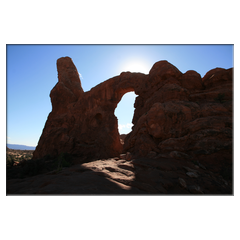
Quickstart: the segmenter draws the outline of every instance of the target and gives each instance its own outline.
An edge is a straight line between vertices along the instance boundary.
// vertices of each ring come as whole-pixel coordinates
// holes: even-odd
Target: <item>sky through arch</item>
[[[135,108],[134,107],[135,100],[137,96],[134,91],[124,94],[121,100],[118,104],[116,108],[114,113],[117,118],[118,118],[118,128],[119,134],[128,134],[132,129],[132,125],[133,127],[132,121],[134,113]],[[120,122],[119,120],[120,118],[121,120]]]

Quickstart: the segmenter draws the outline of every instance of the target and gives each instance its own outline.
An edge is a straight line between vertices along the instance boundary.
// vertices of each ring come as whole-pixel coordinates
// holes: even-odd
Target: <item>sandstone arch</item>
[[[125,93],[120,101],[114,111],[114,115],[117,117],[118,121],[118,128],[121,140],[125,135],[127,135],[131,130],[131,126],[133,118],[135,107],[134,109],[134,104],[138,95],[136,95],[134,91],[130,91],[130,92]],[[121,119],[121,121],[118,120]],[[124,136],[121,136],[123,134]]]
[[[203,78],[196,72],[191,70],[183,74],[174,66],[166,61],[160,61],[154,64],[148,75],[137,73],[124,72],[97,85],[87,92],[83,91],[77,70],[69,56],[57,60],[58,82],[51,92],[52,111],[49,115],[33,156],[34,159],[43,157],[47,155],[57,156],[63,151],[79,157],[78,159],[98,159],[118,156],[122,149],[119,137],[117,119],[114,112],[123,95],[128,92],[134,91],[137,96],[134,105],[135,109],[132,122],[134,125],[131,132],[126,136],[123,151],[129,151],[136,155],[145,156],[154,151],[153,156],[157,154],[164,157],[198,159],[207,160],[206,155],[213,156],[207,158],[213,161],[232,162],[232,69],[214,69],[208,72]],[[219,96],[224,96],[224,99],[219,99]]]
[[[50,94],[52,105],[52,111],[49,115],[41,136],[37,147],[34,153],[34,158],[40,158],[46,155],[50,155],[54,156],[58,155],[62,152],[67,152],[79,156],[93,159],[98,158],[104,158],[116,156],[122,151],[122,146],[119,138],[117,118],[115,117],[114,112],[123,95],[128,92],[134,91],[136,94],[141,92],[145,81],[146,81],[147,75],[139,73],[124,72],[119,75],[99,84],[87,92],[83,91],[77,70],[70,57],[65,57],[57,60],[58,82],[52,90]]]

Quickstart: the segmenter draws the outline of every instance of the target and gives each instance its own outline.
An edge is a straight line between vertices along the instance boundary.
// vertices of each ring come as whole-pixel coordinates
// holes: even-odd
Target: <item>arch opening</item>
[[[134,113],[135,107],[134,109],[134,104],[137,96],[134,91],[130,91],[130,92],[124,94],[122,98],[115,109],[114,113],[118,120],[118,129],[119,135],[126,135],[130,132],[132,131],[132,125],[133,127],[132,121]]]

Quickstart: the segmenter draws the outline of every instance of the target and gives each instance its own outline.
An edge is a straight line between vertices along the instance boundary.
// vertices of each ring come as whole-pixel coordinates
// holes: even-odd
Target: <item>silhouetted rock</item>
[[[199,161],[205,166],[209,167],[214,166],[216,171],[220,171],[225,166],[231,167],[232,161],[232,69],[223,69],[219,68],[211,70],[202,78],[197,72],[191,70],[183,74],[174,66],[166,61],[161,61],[154,64],[148,75],[137,73],[124,72],[119,75],[99,84],[87,92],[83,91],[77,70],[70,57],[57,59],[58,82],[51,92],[52,111],[49,115],[33,157],[34,159],[42,158],[47,155],[58,156],[62,151],[71,154],[82,161],[87,160],[101,159],[118,156],[122,153],[131,152],[131,158],[147,156],[154,159],[158,156],[168,158],[185,159]],[[120,138],[118,130],[118,121],[114,114],[114,110],[124,94],[133,90],[138,95],[134,104],[135,110],[132,122],[133,126],[132,131],[124,138],[124,147],[120,142]]]
[[[149,90],[152,94],[140,95],[136,98],[132,132],[125,139],[124,151],[129,151],[136,156],[146,156],[153,151],[158,153],[164,157],[172,157],[181,159],[198,160],[217,165],[219,169],[227,165],[231,167],[232,161],[232,69],[216,69],[209,71],[202,80],[200,75],[194,71],[189,71],[184,74],[179,73],[174,67],[166,66],[171,64],[164,62],[156,63],[159,67],[148,74],[149,78],[154,76],[154,80],[147,79],[151,82],[155,81]],[[166,74],[161,72],[162,69],[166,70]],[[155,92],[150,91],[155,88]]]
[[[148,78],[146,75],[139,73],[122,72],[120,76],[114,77],[98,85],[87,92],[83,92],[76,68],[69,57],[63,58],[57,60],[58,78],[58,82],[51,92],[50,96],[52,103],[52,111],[49,115],[36,149],[33,156],[34,159],[41,158],[47,155],[56,156],[63,152],[65,152],[88,159],[94,159],[118,156],[122,150],[122,145],[120,142],[117,119],[114,114],[114,110],[124,94],[130,91],[135,91],[136,95],[142,91],[144,81]]]

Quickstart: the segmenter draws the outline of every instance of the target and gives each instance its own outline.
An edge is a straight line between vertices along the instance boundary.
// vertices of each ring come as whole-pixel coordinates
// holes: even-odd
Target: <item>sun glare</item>
[[[132,61],[127,63],[123,66],[122,71],[138,72],[142,73],[147,74],[149,73],[150,67],[145,62],[141,61]]]

